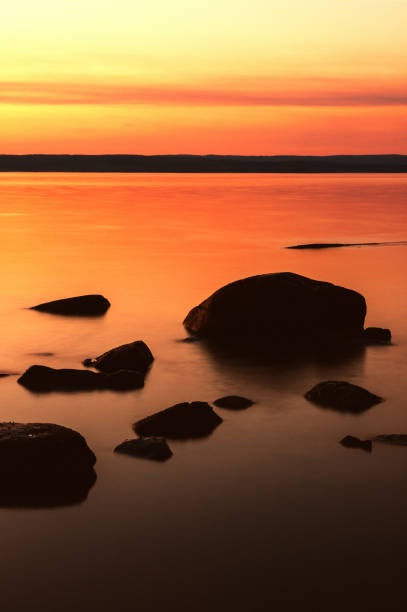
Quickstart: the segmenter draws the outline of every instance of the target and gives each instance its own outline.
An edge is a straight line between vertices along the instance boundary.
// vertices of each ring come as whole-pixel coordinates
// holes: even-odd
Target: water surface
[[[40,509],[0,508],[2,547],[0,558],[2,600],[5,610],[100,611],[130,606],[140,610],[204,611],[209,610],[354,610],[396,607],[404,598],[404,573],[407,449],[375,444],[372,454],[341,447],[337,442],[348,433],[364,438],[383,433],[407,433],[406,393],[407,327],[406,247],[402,245],[308,251],[286,250],[289,244],[328,242],[395,242],[407,240],[407,177],[403,175],[146,175],[2,174],[0,178],[0,238],[2,249],[1,352],[0,371],[21,372],[34,362],[59,367],[79,367],[81,360],[122,343],[143,338],[157,357],[143,389],[127,393],[103,392],[35,395],[16,384],[16,377],[1,378],[1,421],[51,421],[80,430],[97,456],[97,481],[81,504]],[[188,310],[226,282],[250,275],[285,270],[340,284],[364,293],[368,305],[367,324],[392,328],[394,345],[370,347],[333,362],[292,360],[272,365],[251,364],[209,352],[201,344],[177,342],[186,336],[181,323]],[[113,447],[132,435],[131,424],[138,419],[180,401],[211,400],[230,393],[251,397],[257,403],[240,413],[217,409],[225,422],[207,439],[171,443],[174,457],[162,465],[112,454]],[[305,391],[323,379],[346,379],[384,397],[386,401],[357,416],[318,408],[302,398]],[[95,292],[104,294],[113,304],[105,317],[90,319],[58,317],[25,309],[29,306],[55,298]]]

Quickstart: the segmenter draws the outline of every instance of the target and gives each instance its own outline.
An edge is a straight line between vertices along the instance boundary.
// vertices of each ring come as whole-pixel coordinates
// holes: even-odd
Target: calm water
[[[130,609],[199,612],[213,610],[262,611],[395,609],[404,600],[407,502],[407,448],[375,445],[372,454],[341,447],[337,442],[347,433],[363,438],[382,433],[407,433],[407,312],[406,246],[365,247],[322,251],[289,251],[283,246],[304,242],[407,241],[407,175],[107,175],[1,174],[0,179],[0,231],[2,283],[0,318],[2,341],[0,369],[19,373],[34,362],[59,367],[79,367],[81,360],[122,343],[143,338],[157,357],[143,390],[118,394],[110,392],[34,395],[16,384],[16,377],[1,378],[1,420],[53,422],[80,430],[97,456],[97,480],[84,503],[50,509],[0,508],[0,587],[2,606],[6,612],[33,610],[67,612]],[[186,336],[181,323],[188,310],[223,284],[248,275],[287,270],[362,291],[368,303],[367,324],[392,328],[393,346],[371,347],[337,363],[293,362],[270,367],[223,359],[200,345],[177,342]],[[132,435],[131,424],[142,417],[180,401],[211,400],[228,393],[246,395],[257,403],[239,414],[217,409],[225,422],[205,440],[170,443],[175,456],[164,465],[113,455],[112,448]],[[318,408],[305,400],[302,394],[315,383],[328,378],[353,381],[386,398],[385,402],[356,417]],[[62,318],[24,309],[48,299],[93,292],[103,293],[113,304],[105,317],[93,320]],[[32,356],[36,352],[52,352],[52,357]]]

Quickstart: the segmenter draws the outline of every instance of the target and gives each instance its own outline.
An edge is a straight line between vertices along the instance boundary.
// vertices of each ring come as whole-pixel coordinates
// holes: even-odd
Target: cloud
[[[92,105],[99,106],[108,105],[209,106],[261,106],[334,107],[401,106],[407,105],[407,85],[396,82],[373,81],[364,83],[356,79],[320,78],[313,77],[309,79],[267,79],[234,79],[213,83],[207,86],[200,85],[194,86],[163,84],[159,85],[127,84],[108,84],[68,82],[61,83],[41,82],[0,82],[0,104],[49,105]]]

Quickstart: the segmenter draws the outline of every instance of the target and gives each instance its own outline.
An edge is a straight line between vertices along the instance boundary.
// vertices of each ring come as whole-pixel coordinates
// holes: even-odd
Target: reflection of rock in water
[[[0,423],[0,507],[47,507],[76,504],[85,500],[96,479],[96,474],[93,467],[97,459],[87,445],[85,440],[78,432],[55,424],[39,423]]]
[[[223,422],[223,419],[217,415],[209,404],[205,402],[196,401],[189,403],[180,403],[145,418],[135,423],[133,426],[134,431],[141,436],[163,436],[171,439],[200,438],[209,436],[218,425]]]
[[[31,307],[32,310],[54,314],[77,316],[99,316],[104,314],[110,306],[110,302],[102,295],[85,295],[61,299],[44,303]]]
[[[383,398],[376,395],[359,386],[343,381],[325,381],[316,385],[305,394],[305,398],[312,402],[322,406],[345,412],[358,413],[363,412],[374,405],[383,401]]]

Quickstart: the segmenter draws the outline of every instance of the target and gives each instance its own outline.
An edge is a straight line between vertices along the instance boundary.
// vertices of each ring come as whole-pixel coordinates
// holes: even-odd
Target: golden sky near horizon
[[[150,0],[149,4],[135,0],[17,0],[0,8],[0,50],[1,58],[0,97],[1,153],[221,153],[254,154],[407,153],[407,0],[215,0]]]

